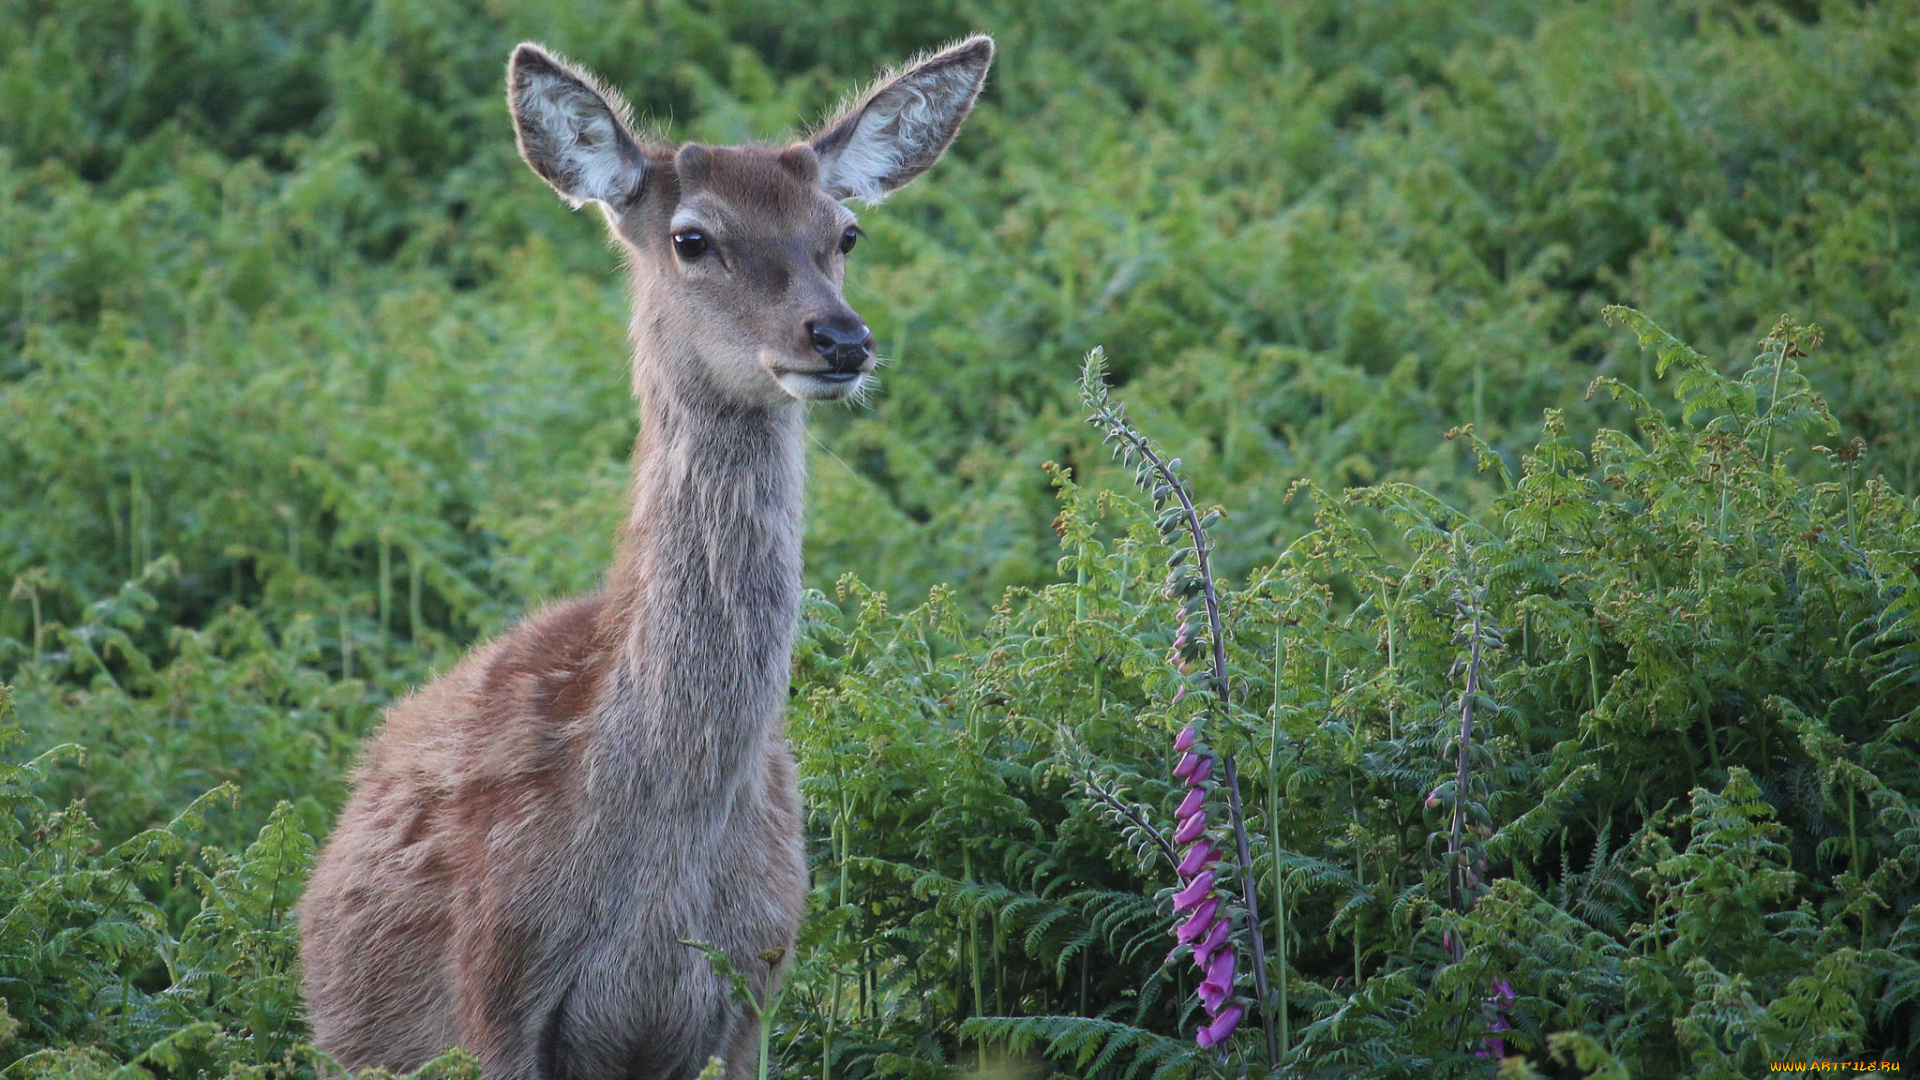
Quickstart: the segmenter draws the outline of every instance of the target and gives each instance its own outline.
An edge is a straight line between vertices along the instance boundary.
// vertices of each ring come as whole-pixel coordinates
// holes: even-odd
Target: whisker
[[[815,435],[811,428],[803,428],[809,440],[828,456],[838,463],[851,475],[857,477],[858,473],[836,453]]]

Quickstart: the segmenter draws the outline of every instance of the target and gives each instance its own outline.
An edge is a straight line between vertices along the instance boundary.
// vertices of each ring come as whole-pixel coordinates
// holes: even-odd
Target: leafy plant
[[[872,67],[973,29],[998,35],[1001,71],[940,177],[871,214],[849,292],[894,363],[872,411],[814,416],[807,601],[788,730],[803,767],[815,888],[765,1067],[830,1080],[1055,1067],[1090,1077],[1747,1076],[1785,1057],[1899,1058],[1920,1042],[1920,773],[1913,751],[1920,698],[1915,204],[1920,18],[1903,5],[1241,3],[855,4],[214,3],[0,0],[0,628],[0,679],[11,686],[0,842],[0,1071],[10,1075],[333,1075],[303,1040],[288,906],[379,709],[548,597],[594,588],[617,528],[634,420],[620,363],[622,295],[592,221],[567,220],[513,161],[497,84],[511,43],[538,37],[610,75],[677,138],[777,139]],[[1205,970],[1170,962],[1185,828],[1200,820],[1230,925],[1237,993],[1259,1017],[1203,1052]],[[1096,342],[1114,348],[1105,380],[1161,463],[1143,492],[1080,420],[1071,374]],[[1185,730],[1241,787],[1238,813],[1173,776]],[[428,1071],[473,1075],[456,1051]]]

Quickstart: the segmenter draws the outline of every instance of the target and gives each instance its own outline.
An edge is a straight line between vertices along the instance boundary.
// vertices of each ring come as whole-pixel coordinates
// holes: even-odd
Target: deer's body
[[[570,200],[600,202],[635,265],[634,386],[643,406],[630,515],[603,591],[538,613],[393,709],[372,743],[301,905],[306,994],[317,1043],[351,1067],[411,1068],[456,1043],[478,1054],[488,1080],[620,1080],[693,1076],[712,1054],[727,1056],[730,1077],[752,1074],[755,1023],[691,939],[721,947],[763,1000],[791,948],[806,888],[801,809],[782,723],[801,578],[802,400],[847,397],[873,364],[865,328],[840,297],[841,262],[855,232],[839,197],[878,197],[932,165],[973,102],[992,50],[975,38],[884,82],[812,142],[785,148],[641,147],[609,94],[542,51],[523,45],[510,68],[510,96],[527,160]]]

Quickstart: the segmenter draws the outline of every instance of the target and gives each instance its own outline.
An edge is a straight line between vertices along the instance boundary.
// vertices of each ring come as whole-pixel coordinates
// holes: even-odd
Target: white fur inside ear
[[[930,109],[927,96],[914,87],[905,86],[870,105],[861,118],[846,146],[842,149],[823,178],[823,184],[847,193],[843,196],[877,205],[891,192],[884,182],[904,171],[908,142],[924,142]]]
[[[591,200],[614,206],[626,200],[639,189],[641,162],[613,110],[594,90],[563,74],[536,71],[527,73],[519,87],[515,102],[523,149],[530,164],[575,208]]]
[[[833,125],[819,139],[835,141],[839,145],[816,145],[822,152],[821,186],[836,197],[876,203],[929,168],[943,153],[973,105],[985,77],[985,64],[943,63],[936,60],[889,79],[885,79],[851,110],[853,128],[841,139],[832,139],[846,121]]]

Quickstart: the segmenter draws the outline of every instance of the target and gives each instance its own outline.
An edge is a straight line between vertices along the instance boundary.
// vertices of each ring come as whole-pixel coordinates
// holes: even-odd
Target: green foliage
[[[0,579],[12,584],[0,614],[0,1071],[16,1076],[316,1075],[327,1067],[303,1042],[290,906],[377,710],[536,604],[595,586],[618,523],[635,423],[622,368],[625,297],[591,214],[570,219],[514,158],[498,84],[512,42],[542,38],[621,85],[677,138],[781,138],[877,66],[975,28],[1000,40],[995,82],[947,161],[866,221],[849,295],[895,363],[871,412],[821,411],[809,493],[809,583],[790,723],[810,815],[815,895],[770,1041],[772,1072],[846,1078],[1053,1067],[1096,1077],[1492,1075],[1495,1031],[1511,1076],[1748,1077],[1785,1058],[1899,1058],[1920,1042],[1919,482],[1920,18],[1905,5],[1334,2],[797,3],[0,1]],[[1071,376],[1092,345],[1110,350],[1116,395],[1221,517],[1208,526],[1233,696],[1208,719],[1208,739],[1239,762],[1282,1061],[1245,1024],[1225,1057],[1195,1050],[1191,974],[1170,949],[1169,741],[1204,705],[1166,658],[1180,624],[1165,529],[1081,420]],[[1469,688],[1457,596],[1479,613],[1483,668]],[[422,1074],[475,1076],[457,1050]]]
[[[1561,1045],[1601,1074],[1745,1077],[1787,1058],[1897,1060],[1920,1032],[1915,1005],[1913,801],[1919,795],[1904,609],[1920,512],[1879,480],[1850,484],[1852,463],[1835,454],[1804,480],[1787,463],[1830,423],[1798,367],[1818,335],[1782,320],[1743,375],[1728,378],[1636,312],[1619,310],[1670,362],[1681,420],[1603,378],[1631,406],[1635,432],[1602,428],[1581,451],[1556,415],[1493,505],[1469,515],[1408,484],[1308,494],[1318,526],[1246,585],[1221,596],[1238,691],[1210,738],[1237,753],[1252,791],[1255,875],[1290,936],[1268,951],[1291,975],[1286,1062],[1299,1075],[1406,1076],[1473,1067],[1497,1016],[1507,1048],[1544,1064]],[[862,1026],[912,1060],[930,1019],[961,1015],[950,1062],[1038,1052],[1096,1076],[1258,1069],[1257,1035],[1238,1035],[1236,1057],[1218,1065],[1163,1041],[1193,1024],[1180,965],[1164,965],[1172,874],[1150,832],[1179,798],[1166,776],[1168,741],[1196,706],[1173,698],[1184,679],[1161,659],[1178,619],[1159,589],[1170,552],[1151,513],[1123,495],[1088,492],[1060,474],[1063,583],[1010,595],[975,638],[964,636],[944,592],[909,613],[848,582],[828,623],[809,622],[801,682],[812,689],[793,722],[816,814],[827,819],[822,903],[837,903],[876,998],[844,997]],[[1461,581],[1477,581],[1485,670],[1474,700],[1467,909],[1449,901],[1447,846],[1462,704]],[[1095,903],[1131,893],[1156,896],[1154,910],[1109,920]],[[1515,988],[1510,1006],[1492,1001],[1493,979]],[[793,1061],[816,1053],[802,1024]]]

